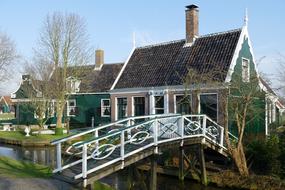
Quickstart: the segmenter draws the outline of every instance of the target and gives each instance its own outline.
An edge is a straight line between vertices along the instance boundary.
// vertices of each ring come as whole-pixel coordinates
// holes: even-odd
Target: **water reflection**
[[[133,190],[142,190],[149,189],[149,184],[148,177],[149,173],[141,172],[139,172],[142,179],[137,179],[139,178],[134,179],[133,171],[132,171],[128,168],[111,175],[104,178],[101,181],[105,183],[110,185],[112,187],[117,190],[124,190],[128,189]],[[209,187],[211,186],[206,187],[202,185],[191,180],[184,180],[184,182],[179,181],[177,177],[172,177],[164,175],[158,175],[157,182],[157,190],[228,190],[226,189],[214,187]],[[141,182],[144,181],[144,184]]]
[[[51,166],[55,166],[55,148],[53,147],[39,147],[41,148],[35,147],[24,147],[9,145],[0,144],[0,156],[5,156],[10,157],[14,159],[19,160],[32,161],[30,162],[46,165]]]

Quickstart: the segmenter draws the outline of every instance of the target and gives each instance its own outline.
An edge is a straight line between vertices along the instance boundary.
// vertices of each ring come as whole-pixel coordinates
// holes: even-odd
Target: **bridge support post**
[[[179,173],[178,177],[179,175],[179,180],[183,181],[184,179],[184,149],[185,148],[181,147],[179,149]]]
[[[204,148],[202,144],[200,144],[199,149],[199,156],[200,164],[201,176],[200,176],[202,184],[205,185],[207,185],[208,182],[207,181],[206,167],[205,162]]]
[[[151,168],[150,183],[150,190],[156,190],[157,188],[157,157],[155,154],[153,157],[152,155],[151,162]]]

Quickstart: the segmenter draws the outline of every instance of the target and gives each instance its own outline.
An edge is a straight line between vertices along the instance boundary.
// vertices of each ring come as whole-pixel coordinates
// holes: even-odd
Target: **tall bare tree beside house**
[[[42,59],[39,57],[35,57],[32,63],[26,63],[25,69],[25,73],[27,73],[30,75],[32,84],[33,86],[38,92],[36,95],[32,92],[26,92],[30,100],[26,105],[28,109],[28,111],[32,111],[37,121],[38,126],[39,125],[40,129],[44,129],[43,128],[46,122],[49,118],[54,116],[53,103],[49,96],[48,96],[50,88],[51,88],[50,83],[49,85],[50,76],[53,70],[53,66],[50,62],[46,62],[46,60]]]
[[[8,79],[9,79],[10,70],[13,63],[19,56],[18,56],[14,42],[4,33],[0,32],[0,82],[2,82]]]
[[[56,111],[57,121],[56,125],[58,129],[62,129],[62,120],[66,103],[68,99],[69,88],[67,84],[67,79],[71,76],[75,78],[80,74],[80,67],[89,63],[91,56],[91,52],[88,43],[88,37],[86,30],[85,21],[79,16],[75,14],[62,14],[57,12],[47,16],[44,22],[42,30],[40,34],[39,45],[34,52],[37,59],[44,60],[43,62],[52,64],[52,71],[49,76],[48,82],[46,83],[47,89],[45,97],[50,99],[54,99],[56,103]]]
[[[219,77],[224,75],[227,73],[222,73],[223,69],[218,67],[212,69],[211,72],[207,72],[202,74],[190,69],[184,80],[185,95],[192,94],[198,96],[193,98],[198,100],[199,94],[211,90],[216,90],[219,95],[219,116],[224,118],[222,125],[224,128],[226,145],[231,156],[239,172],[243,176],[248,176],[249,174],[245,152],[243,143],[246,130],[251,127],[252,122],[263,113],[265,108],[259,103],[265,100],[264,94],[259,87],[259,79],[257,76],[251,77],[249,81],[247,82],[242,81],[241,77],[237,76],[233,76],[233,80],[228,84],[219,81]],[[238,140],[232,139],[228,133],[229,131],[228,123],[231,123],[231,132],[235,132]],[[197,113],[198,110],[196,105],[190,109]]]

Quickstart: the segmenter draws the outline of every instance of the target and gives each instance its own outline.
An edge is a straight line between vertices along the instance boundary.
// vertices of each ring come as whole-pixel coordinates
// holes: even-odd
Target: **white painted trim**
[[[169,112],[169,90],[167,89],[165,90],[164,91],[164,114],[168,114]]]
[[[216,97],[217,101],[217,116],[216,121],[218,124],[219,112],[219,98],[218,93],[199,93],[198,96],[198,113],[201,114],[201,108],[200,104],[201,104],[200,100],[200,96],[203,95],[216,95],[217,99]]]
[[[131,51],[131,52],[125,63],[121,69],[114,82],[110,89],[111,90],[113,90],[115,87],[120,78],[128,63],[134,52],[136,48],[133,48]]]
[[[165,98],[164,94],[162,95],[157,94],[156,96],[154,93],[153,100],[154,98],[153,105],[154,107],[153,108],[154,114],[157,114],[156,111],[157,108],[155,104],[156,104],[156,102],[155,98],[158,97],[162,97],[163,99],[163,111],[164,113],[162,114],[166,114],[165,111]],[[158,108],[161,109],[162,111],[162,108]]]
[[[71,106],[76,108],[76,99],[69,99],[65,102],[67,102],[67,106],[66,110],[67,112],[67,116],[71,117],[75,117],[77,115],[71,115],[69,114],[70,110],[69,102],[74,102],[74,106]]]
[[[234,72],[235,67],[237,63],[237,60],[239,56],[239,52],[241,51],[244,40],[247,39],[248,41],[249,49],[252,56],[254,68],[256,72],[258,79],[259,77],[259,73],[256,65],[255,58],[253,51],[253,49],[251,41],[248,33],[248,29],[247,26],[243,26],[242,29],[237,45],[231,62],[230,67],[227,74],[225,81],[225,83],[229,83],[231,81],[233,72]]]
[[[250,60],[244,57],[240,58],[242,59],[242,81],[245,83],[249,83],[250,81]],[[244,66],[243,65],[244,61],[243,63],[244,60],[247,61],[247,65],[248,63],[247,67],[247,71],[248,77],[247,75],[245,80],[245,77],[244,79],[243,72],[244,67],[243,69]]]
[[[134,96],[132,96],[131,99],[131,115],[133,118],[134,114]]]
[[[118,110],[117,107],[117,97],[115,97],[115,107],[114,105],[115,113],[115,121],[119,120],[118,119],[118,117],[117,110]]]
[[[92,93],[94,92],[86,93],[82,93],[78,92],[80,93],[67,93],[67,95],[73,95],[71,96],[78,95],[109,95],[109,93],[107,92],[96,92]]]
[[[153,91],[155,93],[159,92],[163,92],[166,88],[170,92],[178,92],[180,93],[185,91],[186,90],[194,90],[198,88],[184,88],[186,87],[182,85],[178,85],[176,86],[164,86],[154,87],[136,88],[131,88],[117,89],[110,91],[109,90],[109,94],[114,95],[127,94],[144,93],[148,93],[151,91]],[[199,87],[199,90],[214,90],[227,89],[228,87],[229,86],[221,83],[221,85],[214,87],[215,86],[209,87]],[[222,85],[224,86],[221,86]]]
[[[154,103],[155,105],[154,92],[153,91],[149,91],[149,115],[154,114],[155,114],[155,106]]]
[[[111,117],[111,100],[109,99],[101,99],[101,117]],[[104,115],[103,111],[102,107],[103,109],[103,102],[104,100],[108,100],[109,101],[110,115]],[[106,105],[105,107],[107,107]]]
[[[243,27],[237,44],[234,53],[230,66],[230,67],[227,74],[225,81],[225,83],[229,83],[231,81],[232,75],[234,71],[235,67],[237,63],[237,58],[238,60],[240,50],[242,49],[242,45],[244,41],[245,33],[246,28],[244,27]]]

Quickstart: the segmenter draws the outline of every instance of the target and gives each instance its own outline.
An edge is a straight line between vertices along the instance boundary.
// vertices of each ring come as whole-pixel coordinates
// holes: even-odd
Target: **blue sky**
[[[279,53],[285,54],[285,39],[284,41],[285,27],[284,23],[285,17],[284,9],[285,5],[285,0],[239,0],[237,1],[223,0],[136,0],[26,0],[0,0],[0,29],[5,32],[14,40],[21,55],[28,61],[33,55],[33,48],[37,46],[37,41],[42,24],[47,14],[56,11],[77,13],[86,20],[88,32],[90,36],[90,42],[94,49],[101,48],[105,50],[105,62],[109,63],[125,61],[131,51],[132,45],[132,33],[136,32],[136,40],[138,45],[143,45],[185,38],[185,14],[184,10],[186,5],[195,4],[200,7],[200,34],[204,34],[223,31],[238,28],[243,25],[243,19],[246,7],[248,9],[249,19],[249,31],[256,59],[266,56],[259,65],[259,70],[268,74],[272,74],[277,73]],[[13,82],[19,83],[20,73]],[[17,88],[14,84],[11,88]]]

